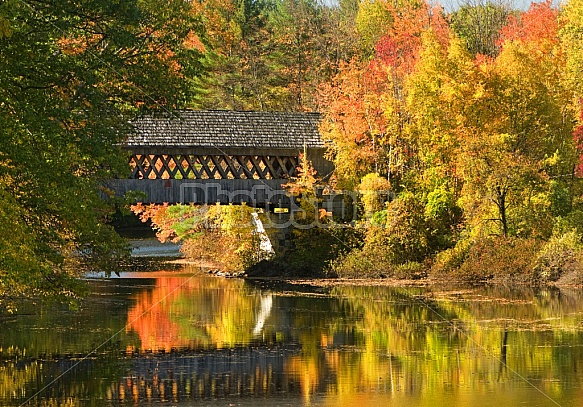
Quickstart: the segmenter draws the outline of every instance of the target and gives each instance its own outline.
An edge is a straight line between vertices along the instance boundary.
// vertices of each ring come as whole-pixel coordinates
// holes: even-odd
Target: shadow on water
[[[361,406],[388,404],[403,406],[478,405],[516,405],[528,399],[530,405],[573,405],[580,396],[583,380],[578,373],[583,359],[583,292],[578,290],[534,289],[523,287],[444,288],[430,287],[339,286],[322,287],[270,280],[251,281],[213,277],[183,272],[126,273],[113,279],[91,278],[92,294],[76,313],[55,305],[29,306],[16,320],[6,321],[0,339],[0,405],[20,405],[29,399],[31,405],[191,405],[195,403],[217,406],[280,405]]]

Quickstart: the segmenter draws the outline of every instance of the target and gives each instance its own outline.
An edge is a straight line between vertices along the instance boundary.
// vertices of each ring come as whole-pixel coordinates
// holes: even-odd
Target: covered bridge
[[[127,139],[123,147],[128,152],[131,175],[129,179],[112,180],[109,186],[120,196],[129,191],[140,191],[146,194],[145,202],[164,203],[245,203],[260,206],[282,199],[282,185],[296,174],[300,154],[305,150],[319,176],[325,179],[331,174],[334,165],[324,158],[324,144],[319,133],[320,115],[315,113],[184,110],[170,113],[153,114],[138,118],[132,122],[135,131]]]

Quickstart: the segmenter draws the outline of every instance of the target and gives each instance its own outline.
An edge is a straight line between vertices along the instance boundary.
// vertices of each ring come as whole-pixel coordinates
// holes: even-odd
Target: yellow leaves
[[[447,57],[449,61],[464,61],[466,62],[462,65],[466,65],[466,68],[472,65],[471,56],[466,47],[463,41],[458,37],[453,34],[450,37],[449,46],[447,52]]]
[[[300,163],[297,169],[298,177],[292,177],[290,181],[282,186],[285,189],[291,194],[294,195],[313,196],[315,187],[319,180],[316,177],[316,171],[305,153],[299,156]]]
[[[512,43],[506,45],[494,63],[500,73],[501,72],[507,76],[514,78],[518,78],[522,75],[528,74],[531,72],[525,72],[526,64],[530,57],[530,55],[520,48],[518,44]],[[531,68],[535,68],[533,65]]]
[[[486,92],[483,83],[479,83],[475,86],[474,90],[473,99],[474,99],[478,100],[483,98],[485,96]]]
[[[549,167],[555,166],[560,164],[563,158],[561,156],[558,150],[556,150],[552,155],[546,158],[545,158],[543,162],[544,166]]]
[[[566,73],[565,78],[569,84],[572,90],[576,91],[580,98],[583,93],[583,83],[581,80],[581,72],[583,72],[583,0],[571,0],[564,5],[560,15],[561,25],[560,34],[562,49],[566,57]]]
[[[541,213],[546,210],[550,208],[551,204],[548,193],[542,192],[526,198],[525,203],[539,210],[537,212]]]
[[[358,13],[356,19],[356,27],[362,39],[364,48],[372,50],[374,46],[380,37],[387,34],[393,25],[393,19],[387,2],[380,0],[374,1],[359,1]]]
[[[492,147],[501,146],[505,146],[503,145],[509,146],[515,143],[516,139],[516,135],[505,133],[502,133],[494,135],[490,138],[490,141],[492,145]]]
[[[234,205],[222,206],[218,205],[214,207],[220,211],[219,223],[222,230],[228,234],[234,236],[239,236],[248,234],[250,235],[253,229],[251,221],[251,214],[254,210],[254,209],[244,204],[242,205]]]
[[[578,26],[583,25],[583,0],[570,0],[563,5],[562,10],[561,16],[566,25]]]
[[[380,176],[377,174],[371,173],[363,177],[359,186],[359,193],[361,194],[366,216],[370,216],[374,213],[385,209],[385,204],[388,200],[388,194],[391,187],[390,183],[387,179]]]

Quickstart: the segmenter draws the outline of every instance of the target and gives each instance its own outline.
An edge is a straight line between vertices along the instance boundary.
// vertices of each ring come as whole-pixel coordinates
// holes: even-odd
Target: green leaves
[[[499,38],[501,29],[505,26],[508,18],[512,13],[512,10],[507,6],[501,3],[496,3],[485,1],[478,1],[476,2],[469,2],[463,5],[451,15],[452,27],[456,34],[466,42],[469,52],[474,56],[478,54],[496,57],[499,51]]]
[[[153,0],[116,2],[101,0],[76,3],[46,0],[32,3],[9,1],[0,3],[0,152],[0,204],[4,228],[0,228],[0,276],[5,295],[27,292],[31,294],[69,294],[76,285],[76,277],[88,269],[111,271],[127,252],[125,245],[106,223],[113,209],[99,196],[100,185],[104,179],[126,174],[127,166],[118,146],[130,129],[128,122],[139,110],[148,107],[173,109],[191,98],[192,91],[185,77],[197,74],[201,52],[184,46],[185,37],[200,29],[189,2],[181,0],[160,3]]]

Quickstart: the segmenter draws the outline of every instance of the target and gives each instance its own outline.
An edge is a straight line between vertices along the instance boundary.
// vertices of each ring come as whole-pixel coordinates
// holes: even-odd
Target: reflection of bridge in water
[[[175,403],[200,399],[213,399],[231,397],[265,396],[274,394],[301,395],[300,381],[286,370],[286,360],[300,353],[299,346],[287,346],[277,345],[273,347],[254,347],[219,350],[199,353],[183,353],[153,354],[132,358],[129,375],[109,388],[106,396],[109,402],[125,401],[137,403],[144,402],[161,402],[166,401]]]
[[[89,405],[86,400],[92,400],[91,405],[190,405],[203,401],[218,405],[274,405],[280,397],[290,405],[304,405],[308,402],[337,393],[361,393],[374,392],[380,394],[397,391],[403,392],[421,389],[420,376],[413,370],[406,376],[399,361],[385,352],[375,353],[375,359],[384,367],[372,379],[360,370],[349,376],[351,369],[360,366],[365,356],[344,345],[328,347],[319,350],[316,354],[303,352],[301,346],[295,343],[259,343],[240,348],[198,351],[177,351],[165,353],[142,354],[120,357],[118,351],[108,352],[94,358],[58,356],[58,360],[23,360],[18,363],[18,370],[32,373],[33,380],[23,389],[20,399],[14,398],[18,405],[33,404],[45,399],[47,405]],[[349,387],[341,390],[342,382]]]

